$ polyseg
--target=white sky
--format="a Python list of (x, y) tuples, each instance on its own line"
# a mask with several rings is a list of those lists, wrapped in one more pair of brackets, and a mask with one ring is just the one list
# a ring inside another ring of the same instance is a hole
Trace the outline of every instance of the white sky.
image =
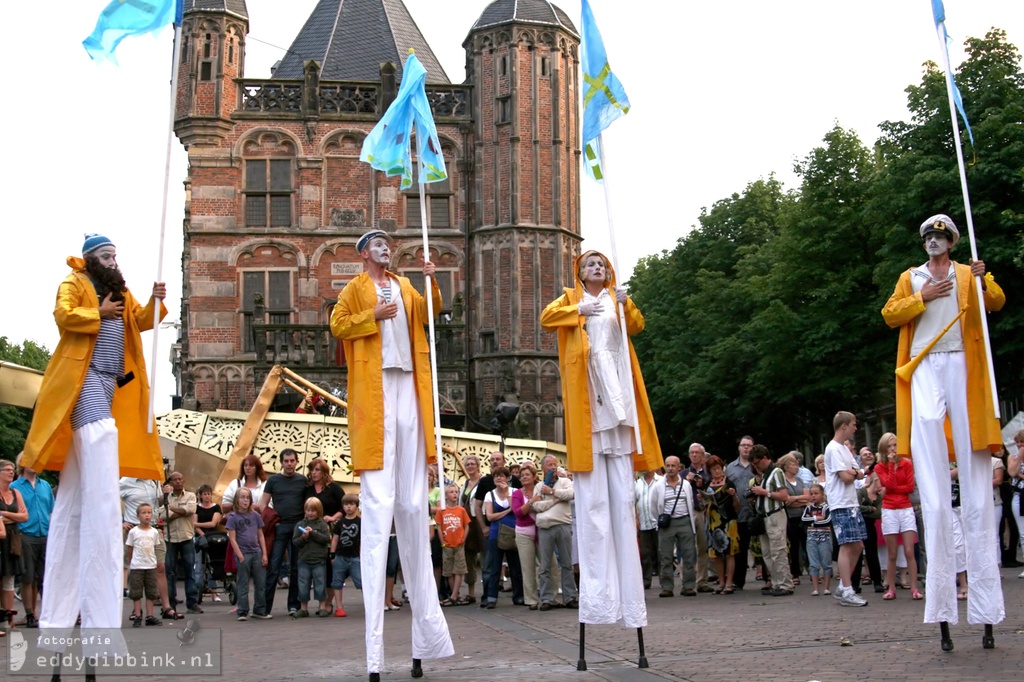
[[(604, 133), (622, 280), (627, 278), (638, 258), (670, 248), (696, 224), (701, 209), (774, 172), (789, 187), (795, 187), (792, 162), (808, 153), (837, 121), (869, 144), (877, 138), (879, 121), (907, 119), (905, 87), (920, 82), (922, 62), (940, 60), (929, 0), (861, 0), (857, 3), (804, 0), (695, 2), (591, 0), (612, 67), (628, 92), (633, 110)], [(54, 350), (59, 337), (51, 313), (56, 286), (66, 274), (65, 256), (80, 255), (84, 232), (100, 231), (117, 243), (121, 267), (134, 294), (144, 299), (156, 275), (165, 157), (172, 31), (124, 41), (118, 49), (119, 67), (91, 62), (81, 45), (108, 0), (60, 2), (60, 14), (40, 22), (39, 3), (8, 3), (0, 33), (8, 51), (7, 154), (5, 249), (9, 256), (0, 280), (7, 297), (0, 333), (15, 342), (30, 338)], [(245, 77), (264, 79), (303, 25), (317, 0), (247, 0), (250, 22)], [(465, 80), (463, 41), (488, 0), (404, 0), (453, 83)], [(1024, 5), (1017, 0), (946, 0), (947, 27), (954, 40), (953, 64), (963, 61), (962, 41), (996, 26), (1006, 30), (1011, 43), (1024, 48)], [(168, 282), (168, 321), (178, 320), (181, 288), (180, 261), (186, 155), (175, 137), (170, 172), (170, 193), (162, 277)], [(587, 181), (582, 192), (585, 247), (610, 252), (604, 198), (597, 184)], [(163, 330), (157, 357), (157, 410), (167, 410), (175, 389), (168, 359), (176, 331)], [(560, 0), (557, 4), (579, 25), (580, 0)]]

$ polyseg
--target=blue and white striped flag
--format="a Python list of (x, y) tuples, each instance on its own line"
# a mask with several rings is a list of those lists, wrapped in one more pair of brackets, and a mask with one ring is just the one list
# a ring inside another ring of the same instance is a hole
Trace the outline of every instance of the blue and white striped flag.
[(944, 38), (945, 54), (945, 63), (952, 86), (954, 101), (955, 105), (963, 120), (973, 147), (974, 142), (973, 134), (965, 112), (961, 94), (954, 78), (952, 68), (949, 57), (949, 47), (952, 43), (945, 26), (945, 18), (944, 5), (942, 0), (931, 0), (934, 20), (937, 30), (941, 30), (942, 37)]

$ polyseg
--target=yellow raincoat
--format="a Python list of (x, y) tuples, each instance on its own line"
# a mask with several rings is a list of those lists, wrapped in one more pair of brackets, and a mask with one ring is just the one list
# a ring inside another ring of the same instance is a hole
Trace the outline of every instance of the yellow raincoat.
[[(565, 288), (562, 296), (552, 302), (542, 311), (540, 322), (546, 331), (557, 332), (567, 450), (568, 468), (572, 471), (593, 471), (591, 411), (588, 383), (589, 342), (585, 328), (585, 317), (578, 312), (578, 304), (583, 298), (583, 284), (575, 277), (575, 288)], [(634, 455), (634, 469), (638, 471), (654, 470), (663, 466), (663, 458), (643, 379), (631, 340), (629, 350), (633, 380), (634, 396), (638, 415), (643, 455)], [(630, 337), (642, 331), (645, 323), (642, 314), (630, 298), (624, 306), (627, 333)], [(605, 285), (614, 300), (615, 274), (606, 257), (608, 280)], [(589, 251), (578, 257), (575, 263), (576, 273), (585, 257), (598, 252)]]
[[(59, 286), (54, 315), (61, 337), (46, 369), (24, 451), (23, 464), (36, 470), (62, 470), (72, 435), (70, 418), (84, 382), (100, 327), (99, 301), (93, 285), (85, 271), (84, 259), (71, 256), (66, 260), (72, 271)], [(153, 299), (144, 307), (126, 290), (123, 316), (125, 335), (125, 375), (133, 373), (134, 379), (115, 390), (111, 410), (118, 432), (120, 475), (162, 481), (164, 473), (156, 428), (148, 434), (146, 425), (149, 409), (149, 388), (140, 332), (152, 329), (154, 316)], [(161, 302), (161, 319), (168, 313)]]
[[(373, 311), (378, 301), (375, 285), (368, 273), (364, 272), (348, 283), (340, 293), (331, 317), (331, 333), (343, 342), (348, 368), (348, 416), (352, 465), (355, 471), (383, 469), (384, 445), (382, 359), (382, 344), (379, 327)], [(429, 463), (435, 462), (433, 399), (430, 369), (429, 344), (424, 329), (428, 321), (426, 298), (415, 290), (408, 279), (389, 272), (388, 276), (399, 283), (409, 327), (417, 394)], [(442, 304), (441, 294), (435, 279), (431, 278), (434, 310), (440, 312)]]
[[(959, 308), (969, 306), (960, 323), (966, 357), (968, 412), (973, 450), (988, 449), (995, 453), (1002, 445), (1000, 426), (994, 415), (981, 318), (977, 303), (976, 285), (969, 266), (954, 262)], [(886, 324), (892, 328), (900, 327), (897, 361), (898, 368), (910, 361), (915, 320), (926, 308), (921, 292), (914, 293), (911, 282), (911, 271), (907, 270), (901, 276), (892, 295), (881, 312)], [(897, 453), (902, 456), (911, 456), (910, 441), (912, 416), (911, 383), (896, 376)], [(990, 273), (985, 275), (984, 301), (987, 311), (999, 311), (1005, 303), (1005, 295)], [(946, 428), (947, 438), (950, 442), (950, 426), (947, 418)], [(953, 448), (949, 445), (950, 459), (955, 459)]]

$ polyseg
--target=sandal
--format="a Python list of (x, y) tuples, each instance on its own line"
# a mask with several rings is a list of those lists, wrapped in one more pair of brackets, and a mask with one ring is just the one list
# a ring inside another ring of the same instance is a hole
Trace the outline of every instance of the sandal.
[(922, 600), (923, 596), (920, 591), (915, 588), (911, 592), (911, 596), (913, 600)]
[(734, 593), (735, 589), (733, 585), (728, 585), (722, 590), (721, 594), (725, 595), (729, 595)]
[(458, 606), (470, 605), (476, 600), (470, 601), (470, 597), (464, 597), (455, 601), (455, 605)]
[(883, 595), (883, 600), (892, 600), (896, 599), (896, 593), (894, 589), (890, 589)]
[(148, 626), (163, 626), (162, 620), (161, 620), (155, 616), (147, 616), (144, 623)]
[(800, 579), (799, 577), (795, 577), (791, 580), (793, 580), (793, 585), (800, 585)]
[(469, 595), (463, 598), (466, 599), (465, 604), (469, 605), (477, 603), (475, 596)]
[(446, 598), (446, 599), (440, 601), (440, 606), (445, 607), (450, 607), (455, 606), (455, 602), (453, 602), (450, 598)]
[(180, 619), (184, 619), (184, 614), (179, 614), (172, 608), (162, 609), (161, 615), (163, 619), (175, 620)]

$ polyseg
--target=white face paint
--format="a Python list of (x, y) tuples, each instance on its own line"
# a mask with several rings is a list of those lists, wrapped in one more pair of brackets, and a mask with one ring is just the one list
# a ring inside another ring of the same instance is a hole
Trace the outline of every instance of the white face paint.
[(114, 246), (104, 246), (94, 252), (93, 254), (101, 265), (106, 268), (116, 267), (116, 250)]
[(391, 261), (391, 254), (388, 242), (384, 237), (374, 237), (365, 248), (368, 253), (367, 260), (380, 265), (387, 266)]
[(929, 257), (939, 256), (947, 252), (950, 248), (950, 243), (944, 234), (936, 232), (931, 232), (926, 235), (924, 239), (924, 247)]
[(590, 255), (581, 268), (581, 279), (583, 283), (593, 282), (604, 283), (606, 279), (606, 268), (604, 260), (601, 256), (595, 255)]

